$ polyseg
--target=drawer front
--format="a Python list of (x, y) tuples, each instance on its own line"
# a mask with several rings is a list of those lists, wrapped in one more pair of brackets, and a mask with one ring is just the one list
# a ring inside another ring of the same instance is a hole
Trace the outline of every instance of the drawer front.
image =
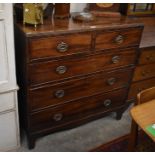
[(130, 100), (131, 99), (135, 99), (137, 95), (139, 92), (148, 88), (150, 88), (154, 86), (155, 86), (155, 78), (150, 79), (146, 80), (145, 80), (138, 82), (132, 84), (129, 92), (128, 99)]
[(142, 30), (137, 28), (138, 29), (134, 28), (136, 29), (123, 29), (116, 31), (103, 32), (99, 32), (99, 34), (97, 34), (96, 41), (96, 50), (100, 50), (107, 49), (123, 47), (138, 45), (139, 45)]
[(136, 67), (134, 74), (133, 81), (137, 81), (146, 79), (150, 78), (155, 77), (155, 64), (151, 64), (147, 65), (141, 66)]
[(90, 96), (96, 94), (103, 92), (105, 92), (120, 88), (127, 87), (129, 82), (131, 78), (133, 68), (129, 69), (127, 69), (110, 72), (106, 73), (108, 74), (103, 73), (95, 74), (95, 75), (80, 79), (58, 84), (53, 86), (43, 87), (45, 88), (34, 89), (30, 91), (30, 98), (31, 102), (30, 107), (31, 111), (35, 111), (40, 109), (43, 108), (60, 104), (65, 102), (70, 101), (84, 97)]
[(136, 55), (136, 51), (134, 50), (126, 50), (128, 51), (119, 52), (117, 51), (95, 55), (93, 55), (85, 57), (59, 61), (50, 61), (42, 63), (37, 63), (29, 65), (29, 71), (30, 81), (29, 81), (31, 85), (39, 84), (52, 81), (61, 80), (72, 77), (91, 73), (98, 71), (100, 71), (106, 69), (111, 69), (130, 65), (135, 63)]
[(155, 47), (153, 48), (149, 48), (141, 49), (141, 54), (139, 60), (139, 64), (146, 64), (155, 63)]
[(62, 126), (67, 123), (75, 121), (78, 119), (82, 119), (85, 117), (87, 117), (92, 114), (109, 111), (116, 107), (123, 104), (125, 99), (125, 95), (127, 92), (127, 90), (126, 89), (122, 89), (120, 90), (111, 92), (106, 94), (102, 94), (86, 98), (67, 103), (57, 107), (47, 109), (47, 110), (32, 114), (30, 120), (30, 127), (32, 131), (36, 131), (49, 128), (54, 128), (58, 126)]
[(34, 59), (50, 57), (56, 57), (68, 55), (75, 53), (82, 52), (86, 51), (91, 49), (91, 34), (89, 33), (83, 33), (79, 34), (74, 34), (61, 36), (45, 37), (47, 38), (31, 39), (30, 42), (30, 59)]

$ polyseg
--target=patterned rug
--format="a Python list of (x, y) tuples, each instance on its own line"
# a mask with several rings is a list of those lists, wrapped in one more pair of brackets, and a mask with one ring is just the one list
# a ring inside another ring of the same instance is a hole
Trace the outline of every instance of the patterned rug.
[[(124, 135), (126, 136), (121, 137), (110, 142), (106, 144), (104, 144), (90, 151), (93, 152), (126, 152), (127, 150), (129, 135)], [(138, 142), (137, 146), (135, 150), (137, 152), (155, 152), (155, 143), (150, 139), (148, 137), (145, 133), (141, 132), (140, 132), (138, 136)]]

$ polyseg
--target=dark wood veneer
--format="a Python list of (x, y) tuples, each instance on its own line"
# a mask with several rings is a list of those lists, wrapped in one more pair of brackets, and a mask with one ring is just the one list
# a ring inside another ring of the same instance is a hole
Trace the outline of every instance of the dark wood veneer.
[(139, 63), (137, 64), (142, 65), (153, 63), (155, 63), (155, 47), (149, 47), (151, 48), (148, 47), (146, 48), (142, 48), (141, 50), (141, 54), (139, 59)]
[(128, 98), (129, 100), (134, 99), (136, 99), (137, 94), (141, 91), (152, 87), (155, 86), (155, 78), (153, 78), (149, 79), (151, 78), (144, 80), (136, 82), (132, 84), (131, 85), (130, 92), (129, 90)]
[[(35, 88), (30, 90), (30, 96), (31, 104), (30, 106), (32, 111), (34, 111), (51, 106), (57, 105), (66, 102), (74, 100), (102, 92), (105, 92), (110, 91), (115, 89), (119, 89), (124, 87), (128, 87), (128, 84), (131, 79), (131, 75), (133, 71), (133, 67), (125, 70), (124, 69), (115, 71), (105, 72), (107, 73), (102, 72), (97, 74), (93, 74), (93, 75), (86, 78), (83, 78), (76, 80), (69, 81), (64, 83), (60, 83), (40, 88)], [(60, 98), (56, 97), (55, 93), (60, 90), (64, 90), (64, 96)], [(112, 79), (113, 80), (112, 83), (110, 83)]]
[[(69, 55), (80, 52), (84, 52), (89, 50), (90, 52), (91, 48), (91, 33), (76, 33), (78, 34), (60, 35), (56, 35), (58, 36), (40, 38), (34, 39), (30, 39), (30, 59), (42, 58), (51, 57), (57, 57), (65, 55)], [(58, 45), (62, 43), (65, 43), (67, 47), (67, 50), (63, 52), (59, 51), (57, 48)], [(80, 41), (84, 40), (83, 41), (83, 42)]]
[(74, 127), (95, 119), (102, 117), (112, 112), (117, 112), (116, 119), (121, 119), (122, 114), (127, 106), (126, 100), (133, 73), (138, 56), (138, 48), (143, 28), (143, 25), (137, 22), (137, 20), (123, 17), (117, 18), (109, 18), (105, 20), (98, 18), (93, 22), (79, 23), (74, 22), (70, 19), (59, 20), (55, 19), (44, 21), (44, 24), (37, 27), (36, 29), (31, 26), (23, 26), (21, 23), (15, 24), (15, 33), (17, 68), (17, 78), (20, 89), (19, 94), (20, 113), (21, 125), (22, 123), (28, 135), (29, 148), (33, 148), (35, 145), (35, 140), (40, 136), (50, 133)]
[[(105, 49), (118, 48), (122, 47), (126, 47), (130, 46), (139, 45), (141, 33), (143, 31), (140, 29), (124, 29), (122, 30), (115, 31), (109, 32), (105, 32), (103, 33), (99, 32), (96, 37), (96, 47), (95, 45), (96, 50)], [(120, 36), (123, 38), (116, 38)]]
[(135, 69), (135, 70), (132, 82), (128, 96), (128, 99), (133, 102), (135, 103), (136, 99), (136, 95), (141, 91), (151, 87), (155, 86), (155, 73), (154, 75), (155, 69), (154, 71), (155, 65), (155, 18), (153, 17), (139, 17), (138, 20), (144, 23), (144, 30), (142, 35), (139, 52), (140, 54), (137, 65)]
[[(54, 80), (55, 81), (61, 80), (65, 78), (70, 78), (76, 76), (87, 74), (94, 72), (99, 71), (106, 69), (113, 69), (118, 68), (124, 66), (129, 66), (134, 64), (136, 59), (136, 49), (127, 49), (125, 50), (120, 52), (120, 51), (107, 52), (107, 53), (92, 55), (80, 58), (77, 57), (73, 59), (54, 61), (48, 61), (40, 63), (34, 63), (29, 65), (29, 83), (30, 85), (34, 85), (42, 83), (49, 82)], [(66, 69), (65, 73), (61, 74), (59, 74), (56, 70), (59, 66), (63, 66), (67, 68)], [(118, 60), (117, 62), (117, 58), (118, 56)], [(116, 58), (116, 62), (114, 62), (115, 60)]]
[[(125, 96), (121, 94), (126, 94), (127, 90), (128, 89), (119, 89), (121, 90), (114, 91), (109, 93), (101, 94), (94, 96), (89, 97), (82, 99), (74, 101), (52, 108), (50, 108), (46, 110), (34, 113), (31, 116), (30, 122), (31, 124), (31, 128), (33, 132), (37, 130), (41, 130), (47, 128), (55, 127), (61, 124), (63, 125), (64, 124), (67, 122), (71, 122), (77, 119), (79, 119), (87, 116), (93, 113), (97, 113), (102, 111), (102, 112), (106, 111), (111, 111), (111, 110), (119, 105), (122, 105), (124, 102)], [(110, 100), (111, 101), (110, 105), (106, 106), (105, 104), (106, 100)], [(55, 117), (59, 115), (62, 115), (57, 118)]]
[(134, 81), (138, 81), (150, 78), (155, 77), (155, 68), (154, 64), (149, 64), (146, 66), (147, 65), (137, 66), (135, 70), (134, 75), (133, 81), (136, 82)]

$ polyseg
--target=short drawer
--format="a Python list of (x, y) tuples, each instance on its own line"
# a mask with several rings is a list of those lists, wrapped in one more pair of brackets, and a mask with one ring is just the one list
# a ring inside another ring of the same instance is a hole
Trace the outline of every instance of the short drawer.
[(54, 85), (41, 88), (31, 89), (30, 92), (30, 100), (31, 102), (30, 107), (31, 111), (35, 111), (46, 107), (53, 106), (60, 104), (77, 99), (84, 97), (90, 96), (96, 94), (114, 90), (115, 89), (124, 88), (122, 87), (127, 87), (129, 82), (131, 79), (133, 68), (129, 68), (131, 69), (126, 69), (115, 71), (109, 72), (105, 74), (106, 73), (101, 73), (95, 74), (91, 76), (76, 80), (69, 81), (64, 83), (56, 84)]
[(77, 76), (82, 75), (88, 74), (106, 69), (112, 69), (121, 67), (128, 66), (135, 63), (136, 55), (136, 51), (137, 50), (133, 49), (119, 52), (121, 51), (116, 51), (104, 53), (103, 54), (91, 55), (85, 57), (70, 59), (55, 61), (50, 61), (42, 63), (36, 63), (29, 65), (29, 79), (30, 85), (34, 85), (48, 82), (53, 81), (57, 81)]
[(121, 29), (117, 31), (100, 32), (97, 34), (96, 39), (96, 50), (101, 50), (114, 48), (125, 47), (137, 45), (139, 45), (140, 40), (141, 36), (142, 29), (138, 28), (133, 28), (129, 29)]
[(150, 78), (155, 77), (155, 64), (151, 64), (147, 65), (137, 66), (134, 73), (133, 82), (146, 79)]
[(153, 78), (151, 79), (145, 80), (138, 82), (132, 84), (130, 90), (129, 89), (128, 99), (135, 99), (138, 93), (141, 91), (152, 87), (155, 86), (155, 78)]
[(155, 63), (155, 47), (153, 48), (147, 48), (141, 49), (141, 54), (139, 60), (139, 64), (146, 64)]
[(78, 100), (52, 108), (36, 113), (32, 114), (30, 120), (30, 127), (32, 131), (38, 131), (44, 129), (53, 128), (53, 129), (59, 126), (59, 127), (70, 123), (75, 121), (79, 119), (84, 119), (84, 118), (96, 113), (103, 113), (112, 110), (112, 109), (117, 107), (120, 105), (124, 104), (125, 100), (125, 94), (127, 93), (127, 89), (122, 89), (120, 90), (114, 91), (109, 93), (96, 95), (91, 97), (85, 98)]
[(1, 112), (15, 108), (15, 103), (16, 97), (14, 92), (12, 91), (13, 92), (1, 93), (0, 96), (0, 112)]
[(41, 38), (30, 39), (30, 43), (29, 41), (30, 46), (30, 50), (29, 56), (30, 54), (30, 59), (34, 59), (50, 57), (58, 57), (72, 54), (74, 53), (83, 52), (87, 51), (91, 49), (91, 33), (74, 33), (76, 34), (63, 35), (55, 36), (51, 37)]

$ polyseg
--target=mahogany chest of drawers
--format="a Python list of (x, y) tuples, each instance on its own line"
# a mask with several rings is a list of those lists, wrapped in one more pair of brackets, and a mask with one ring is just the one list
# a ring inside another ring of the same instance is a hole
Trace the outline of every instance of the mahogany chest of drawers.
[(134, 72), (134, 74), (131, 87), (128, 96), (129, 94), (128, 99), (132, 101), (135, 101), (137, 94), (141, 91), (151, 87), (155, 86), (155, 47), (146, 47), (144, 48), (140, 48), (140, 56), (138, 62), (138, 63)]
[(140, 47), (140, 53), (138, 61), (134, 74), (132, 82), (128, 96), (128, 100), (132, 102), (135, 102), (136, 97), (139, 92), (148, 88), (155, 86), (155, 21), (154, 23), (155, 19), (154, 17), (139, 17), (138, 20), (144, 24), (144, 29), (141, 40)]
[(40, 26), (36, 29), (30, 26), (22, 26), (22, 24), (16, 24), (15, 26), (17, 70), (18, 83), (20, 87), (19, 100), (21, 122), (26, 130), (29, 143), (29, 148), (33, 148), (36, 138), (43, 135), (62, 130), (74, 127), (87, 122), (104, 116), (112, 112), (116, 112), (116, 118), (119, 120), (127, 105), (126, 102), (129, 88), (138, 54), (138, 49), (143, 28), (143, 24), (138, 24), (126, 19), (119, 20), (121, 19), (110, 20), (106, 22), (99, 20), (92, 23), (75, 23), (71, 20), (61, 20), (47, 21), (44, 25)]

